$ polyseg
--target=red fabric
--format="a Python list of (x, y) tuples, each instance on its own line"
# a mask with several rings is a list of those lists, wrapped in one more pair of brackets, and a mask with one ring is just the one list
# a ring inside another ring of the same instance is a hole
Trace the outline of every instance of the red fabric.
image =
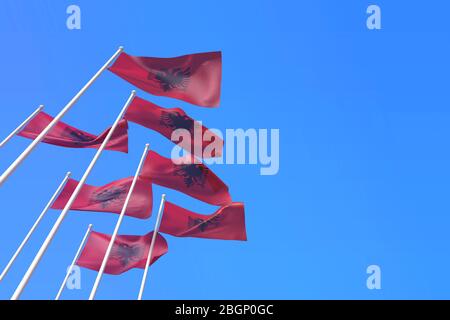
[(221, 208), (211, 215), (203, 215), (192, 212), (169, 202), (166, 202), (163, 216), (160, 227), (160, 232), (169, 234), (178, 237), (188, 237), (214, 239), (233, 240), (247, 241), (245, 222), (245, 211), (243, 203), (232, 203)]
[[(150, 151), (144, 164), (141, 177), (149, 179), (154, 183), (172, 189), (177, 190), (197, 199), (213, 205), (224, 205), (231, 202), (231, 197), (228, 191), (228, 186), (207, 167), (203, 164), (175, 164), (171, 159), (163, 157), (155, 152)], [(176, 160), (184, 159), (183, 160), (189, 159), (187, 157)]]
[[(62, 122), (58, 122), (48, 134), (44, 137), (43, 142), (54, 145), (72, 148), (91, 148), (98, 149), (101, 145), (111, 129), (107, 130), (98, 136), (88, 133), (68, 125)], [(50, 123), (54, 118), (44, 112), (41, 112), (17, 135), (34, 140)], [(113, 134), (111, 139), (108, 143), (106, 149), (116, 151), (127, 153), (128, 151), (128, 124), (126, 120), (122, 120), (117, 127)]]
[[(115, 181), (104, 186), (98, 187), (84, 184), (78, 196), (72, 206), (70, 210), (83, 211), (110, 212), (120, 214), (134, 177), (130, 177)], [(126, 215), (141, 219), (145, 219), (151, 216), (152, 206), (152, 186), (149, 181), (139, 178), (137, 182), (126, 211)], [(63, 209), (78, 185), (78, 181), (70, 179), (61, 193), (52, 206), (53, 209)]]
[(109, 70), (137, 87), (154, 95), (161, 96), (165, 96), (182, 100), (197, 105), (205, 107), (217, 107), (220, 103), (222, 64), (221, 52), (209, 52), (188, 55), (172, 58), (163, 58), (141, 57), (132, 56), (125, 53), (121, 53)]
[[(115, 275), (121, 274), (133, 268), (145, 269), (146, 264), (153, 235), (153, 231), (145, 236), (121, 235), (117, 236), (105, 269), (105, 273)], [(81, 267), (99, 271), (108, 246), (111, 239), (111, 235), (109, 235), (93, 231), (90, 235), (88, 240), (76, 264)], [(154, 249), (152, 254), (151, 265), (155, 262), (162, 256), (168, 252), (168, 246), (166, 240), (158, 233), (155, 243)]]
[[(174, 131), (178, 129), (185, 129), (191, 134), (191, 141), (181, 141), (178, 145), (198, 157), (203, 158), (205, 148), (213, 142), (218, 142), (220, 146), (220, 150), (216, 150), (210, 155), (214, 157), (221, 156), (223, 149), (223, 140), (203, 126), (191, 118), (181, 109), (177, 108), (167, 109), (159, 107), (155, 104), (138, 97), (135, 97), (128, 109), (124, 118), (129, 121), (133, 122), (158, 132), (170, 140)], [(203, 142), (203, 138), (208, 131), (208, 141)]]

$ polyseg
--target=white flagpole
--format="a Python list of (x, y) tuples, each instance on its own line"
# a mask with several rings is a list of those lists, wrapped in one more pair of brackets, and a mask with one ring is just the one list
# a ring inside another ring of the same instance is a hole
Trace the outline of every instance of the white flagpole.
[(72, 99), (60, 112), (52, 121), (38, 136), (8, 168), (4, 172), (0, 177), (0, 187), (18, 167), (31, 153), (50, 131), (61, 119), (74, 105), (79, 99), (101, 74), (105, 71), (115, 58), (123, 51), (123, 47), (119, 47), (115, 54), (106, 62), (88, 82)]
[(153, 256), (154, 247), (159, 230), (160, 223), (163, 213), (166, 199), (165, 201), (166, 196), (167, 195), (163, 194), (156, 222), (152, 240), (149, 251), (147, 259), (143, 276), (140, 289), (139, 295), (137, 300), (142, 300), (145, 287), (148, 274), (148, 272), (151, 262), (152, 254)]
[(68, 280), (77, 261), (85, 244), (85, 243), (91, 232), (93, 224), (90, 224), (81, 242), (77, 252), (70, 266), (67, 271), (66, 275), (63, 281), (56, 297), (55, 300), (59, 300)]
[(43, 218), (50, 208), (65, 186), (70, 177), (71, 173), (68, 172), (56, 191), (46, 206), (43, 210), (30, 230), (24, 239), (7, 265), (3, 271), (0, 276), (0, 281), (4, 280), (3, 279), (9, 271), (18, 256), (21, 252), (40, 223)]
[(102, 263), (97, 275), (94, 285), (90, 294), (89, 300), (94, 300), (99, 285), (111, 253), (114, 244), (119, 230), (126, 212), (127, 208), (133, 192), (139, 176), (145, 161), (149, 148), (149, 144), (146, 144), (144, 151), (137, 169), (132, 183), (129, 191), (126, 198), (121, 212), (117, 222)]
[(23, 122), (12, 132), (0, 143), (0, 148), (1, 148), (7, 143), (18, 133), (30, 122), (35, 118), (37, 114), (41, 112), (44, 108), (43, 104), (42, 106), (41, 104), (27, 119)]
[(41, 247), (19, 285), (10, 300), (17, 300), (20, 296), (40, 261), (54, 237), (63, 221), (77, 197), (90, 174), (112, 136), (120, 121), (123, 117), (131, 102), (135, 96), (136, 92), (133, 90), (110, 130), (108, 134), (100, 147), (91, 162), (70, 198)]

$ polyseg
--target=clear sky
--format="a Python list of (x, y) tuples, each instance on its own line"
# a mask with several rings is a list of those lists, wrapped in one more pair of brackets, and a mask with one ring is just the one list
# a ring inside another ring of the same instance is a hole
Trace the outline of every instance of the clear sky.
[[(180, 107), (212, 128), (280, 128), (280, 173), (274, 176), (260, 176), (258, 165), (216, 165), (211, 168), (229, 185), (234, 200), (246, 202), (248, 243), (167, 237), (170, 252), (151, 267), (145, 299), (310, 299), (449, 298), (450, 224), (448, 195), (450, 179), (448, 138), (450, 131), (448, 83), (450, 47), (448, 19), (449, 1), (337, 1), (333, 0), (271, 1), (102, 1), (3, 0), (0, 12), (0, 95), (1, 137), (5, 136), (42, 102), (49, 113), (56, 114), (121, 44), (132, 55), (168, 57), (197, 52), (221, 50), (223, 54), (223, 99), (219, 109), (207, 109), (137, 91), (142, 97), (165, 107)], [(95, 152), (41, 145), (0, 190), (1, 215), (0, 232), (0, 267), (2, 269), (68, 170), (79, 180)], [(112, 214), (71, 212), (22, 296), (27, 299), (53, 299), (89, 222), (96, 231), (112, 233), (117, 216)], [(104, 73), (63, 120), (94, 134), (110, 126), (133, 87), (111, 73)], [(145, 144), (150, 142), (152, 149), (167, 157), (172, 144), (160, 135), (130, 123), (130, 155), (105, 152), (87, 183), (101, 185), (133, 174)], [(0, 298), (9, 299), (59, 212), (51, 210), (5, 280), (0, 285)], [(152, 229), (160, 196), (165, 191), (170, 201), (200, 213), (212, 213), (215, 208), (177, 192), (154, 186), (155, 210), (151, 220), (125, 219), (120, 234), (144, 234)], [(105, 276), (98, 291), (98, 299), (136, 299), (143, 270), (136, 269), (121, 276)], [(17, 137), (0, 151), (0, 167), (3, 171), (30, 142)], [(81, 290), (65, 291), (64, 299), (87, 299), (97, 273), (83, 269)], [(382, 9), (382, 31), (369, 31), (366, 27), (366, 7), (374, 2)], [(81, 6), (83, 28), (71, 31), (66, 28), (66, 7), (72, 3)], [(374, 263), (382, 269), (382, 290), (366, 289), (366, 268)]]

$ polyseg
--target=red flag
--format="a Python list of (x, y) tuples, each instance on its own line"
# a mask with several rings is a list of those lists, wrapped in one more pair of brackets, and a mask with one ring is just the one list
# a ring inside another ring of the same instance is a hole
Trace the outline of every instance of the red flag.
[[(83, 131), (68, 125), (62, 122), (58, 122), (52, 130), (47, 134), (43, 140), (46, 143), (59, 146), (73, 148), (91, 148), (98, 149), (105, 139), (108, 134), (110, 129), (97, 136)], [(34, 140), (50, 123), (54, 118), (44, 112), (40, 112), (22, 131), (17, 135)], [(128, 124), (126, 120), (122, 120), (114, 132), (111, 139), (108, 143), (106, 149), (116, 151), (127, 153), (128, 151)]]
[(214, 239), (233, 240), (247, 241), (245, 222), (245, 212), (243, 203), (232, 203), (221, 208), (211, 215), (203, 215), (192, 212), (169, 202), (166, 202), (163, 216), (160, 227), (160, 232), (166, 233), (178, 237), (188, 237)]
[[(134, 177), (130, 177), (115, 181), (104, 186), (99, 187), (88, 185), (83, 186), (71, 209), (78, 211), (86, 211), (107, 212), (120, 214)], [(141, 219), (145, 219), (151, 216), (152, 206), (152, 186), (150, 182), (144, 179), (138, 178), (136, 185), (131, 197), (127, 208), (126, 215)], [(78, 184), (78, 181), (70, 179), (57, 199), (52, 206), (53, 209), (63, 209), (73, 193)]]
[[(153, 231), (145, 236), (121, 235), (117, 236), (112, 249), (110, 257), (106, 265), (105, 273), (115, 275), (121, 274), (133, 268), (145, 269), (146, 264), (153, 235)], [(111, 239), (111, 235), (109, 235), (93, 231), (90, 235), (88, 240), (76, 264), (81, 267), (99, 271), (108, 246)], [(155, 262), (162, 256), (168, 252), (168, 246), (166, 240), (158, 233), (155, 243), (154, 249), (152, 254), (151, 265)]]
[(220, 100), (222, 63), (221, 52), (209, 52), (188, 55), (172, 58), (163, 58), (141, 57), (132, 56), (125, 53), (121, 53), (109, 70), (137, 87), (154, 95), (161, 96), (165, 96), (182, 100), (197, 105), (205, 107), (218, 107)]
[[(223, 145), (223, 140), (207, 128), (203, 126), (198, 122), (189, 117), (183, 110), (178, 108), (168, 109), (162, 108), (152, 103), (136, 96), (128, 108), (124, 118), (129, 121), (133, 122), (158, 132), (170, 140), (174, 131), (178, 129), (185, 129), (190, 133), (191, 141), (181, 141), (178, 145), (191, 153), (201, 158), (206, 157), (214, 157), (222, 155)], [(206, 147), (212, 143), (218, 146), (210, 155), (204, 153)], [(207, 141), (203, 142), (204, 136)]]
[(223, 182), (207, 167), (203, 164), (192, 163), (186, 163), (187, 160), (193, 160), (189, 157), (180, 158), (175, 161), (182, 164), (175, 164), (171, 159), (163, 157), (155, 152), (150, 151), (144, 164), (141, 177), (150, 179), (154, 183), (169, 188), (177, 190), (197, 199), (213, 205), (223, 205), (231, 202), (231, 197), (228, 191), (228, 186)]

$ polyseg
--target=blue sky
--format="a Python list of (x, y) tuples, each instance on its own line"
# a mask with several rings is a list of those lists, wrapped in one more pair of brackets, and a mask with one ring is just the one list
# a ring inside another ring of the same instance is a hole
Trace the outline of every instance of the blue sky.
[[(280, 173), (275, 176), (259, 176), (259, 167), (247, 165), (212, 166), (214, 170), (229, 186), (234, 200), (246, 202), (248, 243), (195, 239), (180, 239), (166, 235), (170, 252), (151, 268), (145, 299), (415, 299), (448, 298), (450, 222), (448, 197), (450, 172), (448, 90), (450, 42), (446, 12), (450, 9), (448, 1), (316, 1), (109, 1), (32, 1), (4, 0), (0, 12), (0, 38), (3, 45), (0, 54), (0, 114), (3, 120), (0, 136), (5, 136), (42, 102), (49, 113), (56, 114), (121, 44), (129, 54), (168, 57), (196, 52), (221, 50), (223, 54), (223, 91), (220, 109), (207, 109), (137, 91), (143, 97), (165, 107), (182, 107), (192, 116), (215, 128), (280, 128)], [(1, 189), (2, 218), (0, 226), (0, 268), (6, 263), (67, 171), (79, 179), (96, 151), (92, 150), (71, 150), (42, 144)], [(112, 233), (117, 216), (112, 214), (71, 212), (22, 296), (26, 299), (53, 299), (88, 224), (93, 222), (95, 231)], [(104, 73), (63, 120), (89, 132), (98, 133), (110, 126), (133, 87), (110, 73)], [(167, 157), (172, 144), (158, 134), (130, 124), (130, 155), (105, 152), (87, 183), (101, 185), (133, 174), (145, 143), (150, 142), (152, 149)], [(0, 298), (9, 299), (59, 212), (51, 210), (6, 279), (0, 285)], [(133, 270), (119, 277), (105, 275), (97, 295), (99, 299), (136, 299), (143, 270)], [(155, 204), (164, 191), (172, 202), (203, 214), (216, 209), (177, 192), (154, 186)], [(30, 142), (17, 137), (1, 150), (0, 167), (3, 171)], [(97, 273), (83, 269), (81, 290), (65, 291), (64, 299), (87, 299)], [(121, 234), (144, 234), (153, 228), (157, 203), (152, 220), (125, 219)], [(382, 9), (382, 31), (369, 31), (366, 27), (366, 7), (374, 2)], [(82, 30), (71, 31), (66, 28), (66, 7), (72, 3), (81, 6)], [(366, 266), (378, 264), (382, 271), (382, 290), (366, 289)]]

